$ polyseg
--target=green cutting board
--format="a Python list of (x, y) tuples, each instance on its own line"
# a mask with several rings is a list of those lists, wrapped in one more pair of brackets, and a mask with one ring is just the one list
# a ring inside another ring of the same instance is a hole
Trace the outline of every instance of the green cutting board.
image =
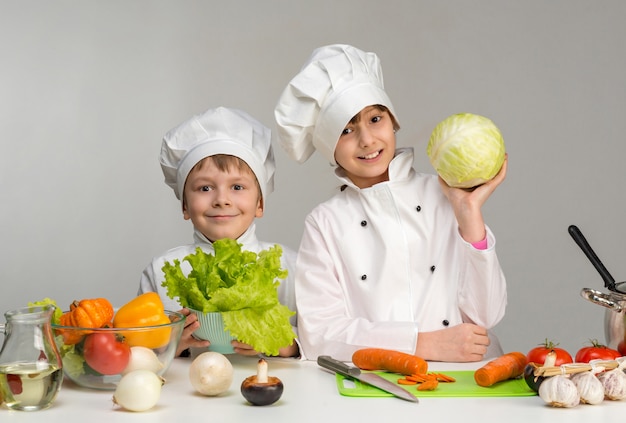
[[(512, 379), (500, 382), (490, 387), (482, 387), (477, 385), (474, 379), (474, 371), (436, 371), (454, 377), (457, 381), (450, 383), (439, 383), (437, 389), (430, 391), (417, 391), (417, 385), (398, 385), (419, 397), (497, 397), (530, 396), (538, 395), (534, 390), (530, 389), (523, 378)], [(388, 397), (393, 395), (375, 387), (337, 374), (336, 378), (338, 390), (341, 395), (357, 397)], [(373, 372), (397, 384), (397, 380), (403, 376), (394, 373), (380, 372)]]

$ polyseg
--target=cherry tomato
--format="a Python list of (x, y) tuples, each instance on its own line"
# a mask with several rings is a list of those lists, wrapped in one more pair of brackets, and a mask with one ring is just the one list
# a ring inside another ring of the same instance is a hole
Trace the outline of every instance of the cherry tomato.
[(577, 353), (575, 357), (575, 361), (582, 363), (587, 363), (594, 359), (607, 360), (612, 360), (623, 355), (618, 351), (601, 344), (596, 340), (591, 341), (591, 346), (582, 347)]
[(539, 365), (543, 365), (545, 361), (547, 354), (553, 351), (556, 353), (556, 359), (555, 366), (559, 366), (563, 364), (572, 363), (573, 359), (569, 353), (564, 349), (556, 347), (559, 344), (555, 344), (547, 339), (546, 338), (545, 342), (536, 347), (532, 349), (528, 352), (527, 357), (529, 363), (535, 363)]
[(626, 340), (621, 340), (623, 341), (620, 341), (617, 347), (617, 350), (623, 355), (621, 356), (626, 356)]
[(93, 333), (86, 337), (84, 344), (83, 352), (85, 361), (91, 368), (100, 373), (106, 375), (112, 375), (121, 373), (127, 365), (130, 359), (130, 348), (128, 344), (123, 341), (117, 339), (115, 334), (111, 333)]

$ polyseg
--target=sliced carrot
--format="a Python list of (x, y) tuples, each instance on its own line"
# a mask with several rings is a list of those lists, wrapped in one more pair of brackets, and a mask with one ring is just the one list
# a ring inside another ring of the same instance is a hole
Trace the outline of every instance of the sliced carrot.
[(426, 375), (420, 374), (414, 374), (412, 375), (408, 375), (407, 374), (406, 379), (420, 383), (426, 381), (427, 379)]
[(437, 377), (437, 379), (439, 382), (443, 382), (447, 383), (456, 382), (456, 380), (454, 377), (441, 373), (436, 373)]
[(432, 372), (428, 372), (430, 373), (406, 375), (404, 378), (399, 378), (397, 381), (398, 384), (403, 385), (418, 385), (418, 390), (423, 391), (428, 391), (436, 389), (440, 382), (448, 383), (457, 381), (453, 377), (446, 375), (442, 373)]
[(440, 382), (455, 382), (454, 378), (448, 375), (441, 373), (432, 372), (424, 374), (416, 374), (404, 376), (407, 380), (411, 380), (417, 382), (422, 382), (430, 380), (436, 379)]
[(430, 391), (434, 390), (438, 387), (438, 383), (437, 379), (432, 379), (424, 382), (420, 384), (417, 388), (417, 390), (422, 391)]

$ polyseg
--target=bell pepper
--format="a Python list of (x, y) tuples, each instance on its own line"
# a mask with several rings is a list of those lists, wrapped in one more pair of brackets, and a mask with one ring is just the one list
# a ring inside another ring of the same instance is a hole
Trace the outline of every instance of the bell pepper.
[[(163, 325), (171, 323), (169, 317), (165, 313), (163, 304), (158, 294), (154, 292), (147, 292), (136, 297), (121, 307), (116, 313), (113, 319), (113, 326), (116, 328), (132, 328)], [(161, 347), (167, 344), (170, 339), (171, 327), (163, 327), (150, 330), (140, 331), (124, 331), (123, 334), (127, 342), (131, 346), (141, 346), (152, 349)]]

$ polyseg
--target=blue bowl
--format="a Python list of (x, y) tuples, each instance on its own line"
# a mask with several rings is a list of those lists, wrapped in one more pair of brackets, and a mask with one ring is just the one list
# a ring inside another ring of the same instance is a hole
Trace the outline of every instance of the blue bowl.
[(222, 315), (220, 312), (210, 312), (206, 313), (192, 309), (191, 312), (197, 315), (200, 326), (193, 334), (193, 336), (199, 339), (210, 341), (209, 351), (213, 351), (223, 354), (230, 354), (234, 353), (234, 349), (230, 342), (236, 339), (231, 335), (229, 331), (224, 329), (224, 325)]

